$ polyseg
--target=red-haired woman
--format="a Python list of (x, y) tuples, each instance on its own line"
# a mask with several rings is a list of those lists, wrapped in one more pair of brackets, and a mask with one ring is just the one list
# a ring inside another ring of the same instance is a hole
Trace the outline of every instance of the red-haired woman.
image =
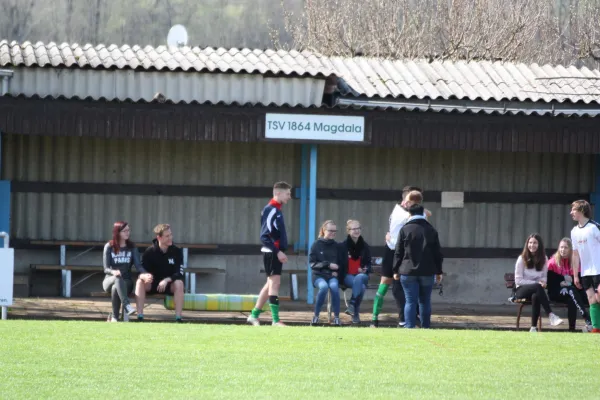
[(526, 299), (532, 301), (532, 316), (530, 332), (537, 332), (537, 322), (540, 315), (541, 307), (543, 307), (548, 316), (552, 326), (560, 325), (563, 321), (557, 315), (552, 312), (545, 289), (547, 285), (548, 261), (541, 236), (538, 234), (530, 234), (526, 241), (521, 255), (519, 256), (515, 265), (515, 282), (516, 286), (515, 297), (518, 299)]
[(147, 274), (146, 270), (141, 266), (139, 253), (136, 247), (129, 239), (131, 231), (128, 223), (124, 221), (118, 221), (114, 223), (112, 234), (112, 240), (106, 243), (103, 254), (103, 259), (104, 271), (106, 275), (103, 282), (103, 288), (106, 292), (111, 294), (112, 304), (112, 316), (109, 321), (112, 322), (118, 322), (121, 305), (123, 305), (125, 312), (129, 315), (135, 312), (135, 308), (130, 304), (128, 295), (133, 289), (133, 283), (131, 273), (131, 268), (134, 264), (137, 271), (142, 274)]

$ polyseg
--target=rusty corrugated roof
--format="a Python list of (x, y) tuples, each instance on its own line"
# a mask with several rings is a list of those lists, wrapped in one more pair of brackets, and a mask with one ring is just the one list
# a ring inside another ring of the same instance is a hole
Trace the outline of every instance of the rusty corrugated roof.
[(329, 57), (307, 51), (261, 50), (187, 47), (179, 48), (161, 46), (157, 47), (89, 45), (44, 43), (20, 43), (3, 40), (0, 44), (0, 67), (17, 66), (77, 67), (99, 69), (121, 69), (128, 68), (136, 70), (219, 72), (296, 75), (303, 76), (326, 76), (335, 75), (342, 78), (347, 87), (343, 94), (362, 97), (377, 98), (495, 100), (513, 100), (524, 101), (600, 103), (600, 70), (584, 68), (503, 62), (475, 61), (452, 61), (394, 60), (360, 57), (351, 58)]

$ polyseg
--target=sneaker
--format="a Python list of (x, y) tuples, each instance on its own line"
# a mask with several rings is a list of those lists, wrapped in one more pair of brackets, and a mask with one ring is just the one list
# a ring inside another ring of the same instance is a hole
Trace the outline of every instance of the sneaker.
[(399, 329), (400, 327), (404, 327), (406, 324), (406, 322), (404, 321), (400, 321), (398, 324)]
[(356, 324), (357, 325), (361, 323), (361, 321), (359, 315), (354, 315), (352, 318), (352, 324)]
[(131, 315), (136, 312), (135, 308), (130, 304), (126, 304), (128, 305), (125, 305), (124, 309), (127, 315)]
[(260, 322), (258, 318), (256, 318), (251, 315), (247, 317), (247, 323), (251, 324), (253, 326), (260, 326)]
[(371, 323), (370, 327), (373, 328), (378, 328), (378, 322), (380, 321), (376, 320), (372, 320)]
[(280, 327), (284, 327), (287, 325), (280, 321), (276, 322), (272, 322), (272, 326)]
[(176, 316), (175, 319), (175, 323), (183, 323), (182, 317), (180, 316)]
[(336, 326), (341, 326), (341, 323), (339, 317), (334, 317), (333, 321), (333, 325)]
[(144, 315), (142, 314), (138, 314), (137, 317), (137, 321), (140, 322), (144, 321)]
[(593, 328), (591, 331), (591, 333), (600, 333), (600, 329), (598, 328)]
[(582, 332), (585, 333), (591, 333), (593, 330), (593, 326), (591, 324), (587, 324), (582, 328)]
[(529, 331), (530, 332), (538, 332), (537, 327), (531, 327)]
[(515, 301), (515, 296), (512, 296), (508, 298), (508, 301), (512, 303), (516, 302)]
[(551, 326), (555, 326), (559, 325), (563, 323), (563, 320), (555, 314), (554, 313), (550, 313), (549, 317), (550, 323)]
[(355, 308), (354, 305), (350, 304), (349, 305), (345, 312), (346, 314), (351, 316), (354, 315)]
[(310, 325), (313, 326), (317, 325), (319, 322), (319, 317), (317, 316), (313, 316), (312, 320), (311, 321)]

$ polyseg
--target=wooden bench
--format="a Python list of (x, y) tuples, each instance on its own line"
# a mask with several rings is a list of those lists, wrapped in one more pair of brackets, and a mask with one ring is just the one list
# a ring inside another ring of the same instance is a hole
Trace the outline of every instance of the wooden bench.
[[(519, 306), (518, 309), (516, 324), (516, 328), (519, 330), (522, 311), (525, 306), (532, 305), (530, 300), (516, 298), (515, 291), (516, 293), (515, 274), (513, 273), (504, 273), (504, 279), (506, 288), (511, 289), (511, 296), (509, 299), (510, 302)], [(562, 308), (566, 307), (566, 303), (550, 302), (550, 306), (557, 308), (562, 307)], [(538, 331), (542, 332), (542, 316), (540, 313), (540, 317), (538, 320)]]
[[(60, 250), (60, 260), (58, 265), (50, 265), (32, 264), (30, 267), (30, 275), (31, 281), (33, 277), (32, 273), (38, 270), (61, 270), (61, 292), (63, 297), (71, 298), (71, 289), (95, 274), (103, 272), (103, 267), (79, 265), (68, 265), (66, 257), (66, 247), (88, 247), (88, 249), (74, 256), (73, 260), (88, 252), (96, 248), (103, 248), (107, 241), (77, 241), (33, 240), (29, 244), (40, 246), (59, 246)], [(195, 293), (195, 286), (196, 274), (201, 273), (223, 273), (223, 270), (216, 268), (185, 268), (186, 279), (185, 281), (187, 285), (186, 290)], [(187, 267), (189, 249), (217, 249), (219, 245), (213, 244), (178, 244), (177, 246), (183, 249), (184, 267)], [(72, 271), (79, 271), (90, 272), (85, 277), (80, 280), (74, 285), (71, 284), (72, 276)], [(136, 243), (136, 248), (146, 248), (152, 245), (150, 243)]]

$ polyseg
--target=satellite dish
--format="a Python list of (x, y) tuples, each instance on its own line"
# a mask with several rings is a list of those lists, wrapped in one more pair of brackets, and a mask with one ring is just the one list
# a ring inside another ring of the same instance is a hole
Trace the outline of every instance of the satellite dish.
[(186, 28), (183, 25), (177, 24), (170, 28), (167, 38), (167, 44), (170, 46), (179, 47), (186, 46), (188, 41), (188, 36)]

